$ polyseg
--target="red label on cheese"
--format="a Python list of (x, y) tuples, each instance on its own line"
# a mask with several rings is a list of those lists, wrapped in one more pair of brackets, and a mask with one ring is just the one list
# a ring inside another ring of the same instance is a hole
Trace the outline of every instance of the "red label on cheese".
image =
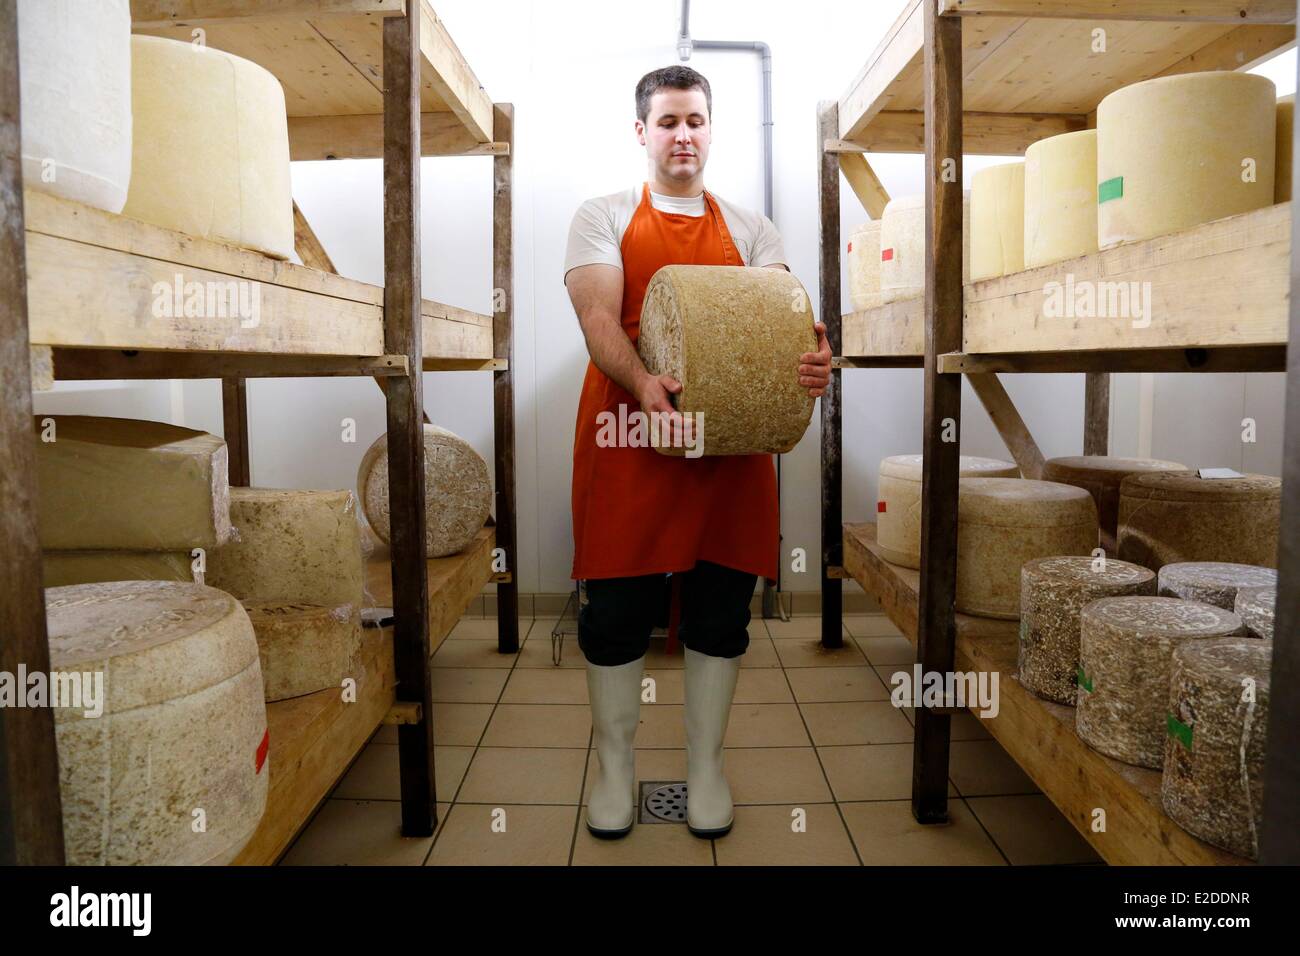
[(877, 508), (878, 513), (886, 513), (886, 502), (882, 500), (878, 501)]
[(882, 249), (881, 258), (882, 261), (891, 261), (894, 257), (894, 251), (891, 247), (887, 249)]
[(847, 247), (847, 251), (851, 253), (852, 251), (852, 244), (853, 243), (849, 242)]
[(255, 763), (256, 769), (255, 773), (259, 774), (265, 763), (269, 749), (269, 727), (264, 733), (264, 735), (257, 749), (255, 757)]

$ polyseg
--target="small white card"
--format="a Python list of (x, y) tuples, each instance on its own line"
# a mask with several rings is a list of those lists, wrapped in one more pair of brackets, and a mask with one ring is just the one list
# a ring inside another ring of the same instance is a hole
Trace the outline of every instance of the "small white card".
[(1243, 474), (1229, 468), (1202, 468), (1198, 470), (1198, 477), (1205, 479), (1231, 479), (1244, 477)]

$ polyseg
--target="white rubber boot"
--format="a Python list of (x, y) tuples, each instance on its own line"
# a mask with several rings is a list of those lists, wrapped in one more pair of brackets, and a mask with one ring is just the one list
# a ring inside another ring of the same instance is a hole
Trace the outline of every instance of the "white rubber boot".
[(600, 666), (587, 663), (587, 679), (599, 770), (589, 796), (586, 824), (592, 834), (603, 839), (625, 836), (631, 829), (635, 820), (636, 805), (634, 759), (634, 741), (638, 724), (644, 661), (643, 657), (623, 665)]
[(731, 793), (723, 770), (723, 743), (740, 666), (740, 658), (724, 658), (709, 656), (683, 647), (685, 660), (685, 717), (687, 740), (687, 820), (690, 831), (695, 835), (708, 838), (723, 836), (730, 831), (734, 819)]

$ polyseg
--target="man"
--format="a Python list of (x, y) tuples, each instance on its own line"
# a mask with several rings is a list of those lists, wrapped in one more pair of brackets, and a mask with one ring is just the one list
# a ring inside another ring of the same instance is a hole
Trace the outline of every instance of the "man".
[[(712, 838), (728, 833), (733, 821), (732, 799), (722, 766), (722, 746), (758, 575), (776, 578), (779, 518), (774, 467), (771, 455), (697, 457), (664, 455), (645, 445), (598, 441), (598, 419), (619, 411), (672, 418), (675, 438), (684, 424), (669, 398), (682, 388), (671, 376), (649, 374), (636, 349), (642, 303), (650, 277), (665, 264), (692, 264), (787, 268), (781, 240), (772, 222), (709, 194), (702, 183), (711, 137), (711, 90), (705, 77), (685, 66), (673, 66), (647, 73), (636, 87), (636, 136), (647, 152), (649, 180), (639, 187), (583, 203), (574, 217), (567, 248), (565, 281), (591, 356), (577, 413), (572, 497), (575, 546), (573, 578), (586, 580), (589, 601), (579, 617), (579, 643), (585, 657), (600, 773), (590, 793), (587, 826), (596, 837), (620, 837), (631, 831), (636, 810), (633, 744), (638, 721), (644, 659), (652, 628), (662, 620), (670, 589), (680, 609), (680, 634), (686, 666), (687, 823), (694, 834)], [(789, 370), (814, 398), (822, 395), (830, 380), (831, 352), (822, 323), (815, 323), (819, 348)]]

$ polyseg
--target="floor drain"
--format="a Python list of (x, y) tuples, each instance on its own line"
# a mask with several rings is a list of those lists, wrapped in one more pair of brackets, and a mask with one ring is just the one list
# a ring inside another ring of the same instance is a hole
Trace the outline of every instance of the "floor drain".
[(682, 823), (686, 821), (687, 798), (687, 789), (684, 781), (665, 782), (661, 781), (648, 781), (641, 784), (642, 823)]

